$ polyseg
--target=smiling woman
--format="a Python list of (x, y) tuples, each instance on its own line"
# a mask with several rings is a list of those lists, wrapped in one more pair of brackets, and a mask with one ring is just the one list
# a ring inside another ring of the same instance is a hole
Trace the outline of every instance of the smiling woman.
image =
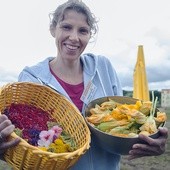
[[(94, 1), (84, 0), (84, 2), (88, 4), (98, 18), (100, 30), (97, 37), (98, 41), (88, 45), (85, 50), (94, 53), (105, 55), (108, 57), (116, 69), (122, 83), (123, 89), (128, 90), (132, 90), (132, 77), (136, 59), (137, 47), (139, 44), (143, 44), (145, 49), (147, 71), (150, 89), (154, 90), (168, 89), (170, 86), (169, 76), (167, 71), (162, 71), (162, 65), (164, 65), (164, 70), (168, 70), (170, 62), (168, 58), (169, 54), (169, 37), (170, 33), (169, 26), (169, 19), (170, 15), (169, 10), (169, 0), (164, 0), (164, 2), (151, 0), (150, 1), (144, 0), (138, 3), (134, 0), (129, 0), (128, 2), (107, 0), (107, 4), (105, 1), (92, 0)], [(43, 59), (45, 56), (50, 55), (52, 56), (56, 54), (53, 44), (53, 39), (49, 37), (49, 31), (47, 28), (49, 21), (48, 15), (51, 10), (52, 12), (57, 1), (53, 0), (49, 2), (45, 1), (41, 2), (40, 0), (35, 1), (31, 0), (24, 3), (22, 0), (18, 0), (15, 2), (10, 0), (1, 2), (0, 9), (0, 18), (2, 27), (0, 33), (0, 48), (1, 46), (0, 55), (1, 56), (0, 69), (1, 74), (0, 81), (0, 86), (9, 82), (17, 81), (17, 76), (25, 65), (32, 65)], [(62, 4), (65, 0), (58, 0), (56, 4)], [(41, 11), (39, 8), (41, 3)], [(145, 9), (145, 13), (143, 13), (143, 9)], [(152, 14), (150, 12), (152, 8)], [(159, 76), (153, 76), (155, 75), (161, 75)]]
[[(91, 30), (90, 26), (86, 23), (86, 16), (82, 13), (71, 10), (66, 9), (68, 10), (64, 11), (64, 16), (60, 16), (61, 19), (64, 18), (63, 20), (59, 20), (56, 26), (53, 24), (56, 22), (52, 22), (50, 29), (52, 35), (55, 39), (56, 45), (58, 49), (57, 56), (57, 58), (56, 58), (50, 62), (51, 69), (56, 76), (61, 79), (68, 83), (74, 84), (78, 84), (82, 82), (83, 81), (82, 72), (82, 66), (81, 68), (79, 57), (86, 47), (91, 35), (90, 30)], [(71, 71), (75, 71), (72, 74)], [(72, 69), (69, 68), (73, 68), (74, 66), (74, 70)], [(54, 12), (54, 16), (58, 14), (55, 14)]]
[[(53, 55), (32, 66), (26, 66), (19, 75), (18, 81), (41, 83), (52, 87), (61, 94), (68, 98), (68, 100), (76, 106), (83, 115), (85, 114), (85, 110), (89, 102), (100, 97), (113, 96), (122, 96), (122, 88), (116, 72), (108, 58), (102, 55), (93, 54), (91, 49), (89, 53), (84, 53), (92, 37), (95, 37), (98, 29), (97, 24), (97, 19), (86, 4), (80, 0), (68, 0), (57, 7), (52, 14), (52, 19), (50, 23), (50, 32), (55, 42), (56, 50)], [(113, 1), (109, 4), (102, 1), (95, 1), (95, 7), (100, 7), (96, 4), (103, 4), (102, 9), (106, 9), (107, 17), (106, 15), (103, 20), (109, 22), (104, 26), (107, 30), (104, 30), (103, 39), (99, 38), (100, 45), (97, 51), (102, 53), (104, 52), (109, 53), (109, 49), (113, 49), (115, 46), (115, 41), (117, 42), (124, 37), (125, 30), (132, 39), (131, 33), (134, 28), (128, 32), (126, 28), (130, 26), (130, 23), (125, 18), (123, 11), (128, 9), (128, 11), (124, 13), (128, 15), (131, 12), (127, 6), (115, 3), (113, 6)], [(98, 169), (96, 170), (110, 169), (119, 170), (120, 155), (118, 154), (108, 152), (96, 145), (99, 142), (92, 136), (91, 147), (71, 169), (78, 170), (87, 170)], [(140, 139), (146, 141), (145, 145), (138, 144), (129, 152), (131, 159), (141, 157), (141, 156), (162, 154), (164, 152), (167, 135), (167, 129), (165, 128), (160, 129), (160, 136), (154, 140), (148, 137), (140, 136)], [(117, 62), (121, 59), (125, 60), (127, 65), (132, 64), (133, 58), (127, 55), (127, 50), (125, 56), (117, 50), (114, 63), (118, 65), (118, 72), (125, 68), (124, 62)], [(110, 40), (110, 36), (116, 38), (118, 33), (116, 30), (118, 24), (120, 33), (119, 38), (114, 41)], [(37, 51), (37, 45), (41, 43), (37, 43), (34, 48), (28, 51)], [(38, 35), (37, 27), (34, 26), (36, 34), (34, 38)], [(119, 15), (114, 15), (114, 12), (120, 11)], [(126, 71), (126, 79), (130, 79)], [(48, 42), (45, 46), (46, 50), (49, 45)], [(26, 35), (25, 28), (24, 31), (24, 40)], [(43, 33), (39, 39), (42, 40), (42, 35), (44, 35)], [(100, 14), (105, 15), (100, 10)], [(35, 43), (33, 38), (31, 43)], [(127, 48), (126, 43), (125, 44), (125, 51)], [(39, 12), (39, 4), (37, 8)], [(122, 50), (122, 46), (118, 49)], [(43, 48), (39, 48), (43, 52)], [(42, 56), (48, 52), (47, 50)], [(122, 56), (118, 56), (119, 52)], [(144, 14), (143, 11), (139, 14)], [(163, 145), (160, 147), (160, 142)], [(40, 15), (36, 13), (35, 16)], [(132, 42), (127, 40), (125, 42)], [(115, 22), (111, 22), (112, 19)], [(39, 41), (44, 43), (45, 41)], [(51, 54), (51, 49), (49, 48), (50, 52)], [(31, 65), (29, 62), (27, 65)], [(139, 11), (135, 13), (136, 15)], [(111, 52), (110, 54), (115, 54)]]

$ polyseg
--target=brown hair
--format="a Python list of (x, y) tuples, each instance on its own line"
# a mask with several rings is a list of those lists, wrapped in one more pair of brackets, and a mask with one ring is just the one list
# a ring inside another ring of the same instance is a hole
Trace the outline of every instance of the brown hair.
[(80, 0), (68, 0), (68, 1), (58, 6), (56, 10), (52, 13), (50, 13), (51, 22), (50, 23), (50, 28), (55, 28), (58, 23), (59, 22), (63, 20), (64, 18), (64, 14), (66, 10), (73, 10), (77, 12), (77, 13), (81, 13), (85, 15), (87, 18), (87, 22), (91, 29), (91, 36), (95, 35), (96, 34), (98, 30), (97, 21), (94, 15), (90, 10), (88, 6)]

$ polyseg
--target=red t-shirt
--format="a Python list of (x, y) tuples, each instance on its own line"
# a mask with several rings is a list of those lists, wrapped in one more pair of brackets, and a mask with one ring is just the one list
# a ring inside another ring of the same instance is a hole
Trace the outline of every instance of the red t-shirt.
[(67, 93), (73, 102), (81, 112), (82, 110), (83, 103), (80, 99), (81, 96), (83, 92), (84, 88), (84, 84), (83, 82), (79, 84), (75, 85), (69, 84), (65, 82), (55, 75), (53, 71), (50, 68), (50, 70), (53, 75), (58, 81), (60, 84), (64, 89)]

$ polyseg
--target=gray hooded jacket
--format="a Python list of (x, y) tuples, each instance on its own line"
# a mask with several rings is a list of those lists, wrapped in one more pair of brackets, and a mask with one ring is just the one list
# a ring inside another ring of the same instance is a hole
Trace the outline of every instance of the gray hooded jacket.
[[(83, 101), (83, 106), (82, 113), (83, 115), (86, 107), (89, 102), (100, 97), (111, 96), (116, 96), (114, 95), (122, 96), (122, 89), (118, 78), (116, 72), (108, 59), (102, 56), (96, 56), (92, 54), (88, 53), (81, 56), (81, 60), (83, 68), (84, 90), (81, 100)], [(97, 141), (92, 137), (91, 146), (89, 150), (85, 153), (71, 170), (119, 170), (120, 155), (108, 153), (97, 145)], [(50, 86), (66, 97), (71, 101), (70, 97), (51, 73), (49, 67), (49, 63), (54, 57), (50, 57), (36, 65), (29, 67), (25, 67), (19, 76), (18, 81), (30, 82), (41, 83)]]

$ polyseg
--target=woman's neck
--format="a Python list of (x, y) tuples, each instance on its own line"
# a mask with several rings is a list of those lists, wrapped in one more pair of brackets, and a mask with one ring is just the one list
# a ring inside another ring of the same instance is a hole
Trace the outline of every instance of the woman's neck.
[(54, 59), (50, 62), (50, 67), (55, 75), (65, 82), (71, 84), (78, 84), (82, 82), (83, 82), (83, 70), (80, 60), (78, 60), (71, 62), (63, 61), (56, 58)]

